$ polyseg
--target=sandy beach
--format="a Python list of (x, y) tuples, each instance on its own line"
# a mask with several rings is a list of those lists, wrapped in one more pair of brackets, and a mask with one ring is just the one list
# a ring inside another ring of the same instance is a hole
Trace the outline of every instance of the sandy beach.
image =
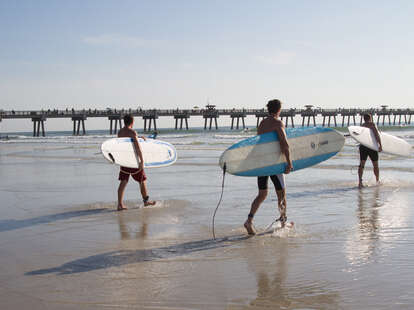
[[(177, 163), (170, 167), (147, 170), (149, 194), (157, 202), (156, 206), (144, 209), (136, 183), (129, 181), (126, 194), (128, 211), (115, 212), (118, 168), (110, 164), (99, 155), (99, 146), (107, 137), (103, 135), (84, 137), (13, 138), (0, 143), (0, 185), (1, 201), (0, 224), (0, 298), (3, 309), (308, 309), (411, 309), (414, 302), (412, 294), (414, 227), (413, 207), (414, 195), (414, 159), (381, 154), (380, 163), (382, 185), (375, 185), (371, 162), (367, 162), (365, 176), (366, 188), (357, 189), (358, 152), (354, 142), (348, 138), (344, 148), (337, 156), (315, 167), (295, 172), (286, 177), (289, 220), (296, 222), (294, 228), (274, 231), (248, 238), (242, 225), (249, 211), (250, 204), (256, 194), (256, 179), (226, 175), (223, 200), (217, 213), (215, 224), (217, 239), (212, 238), (212, 216), (221, 192), (222, 174), (217, 160), (225, 148), (252, 133), (218, 132), (201, 132), (160, 134), (159, 138), (175, 144), (179, 155)], [(255, 218), (256, 228), (261, 232), (278, 216), (275, 193), (271, 192)], [(393, 133), (414, 144), (414, 130), (408, 128)]]

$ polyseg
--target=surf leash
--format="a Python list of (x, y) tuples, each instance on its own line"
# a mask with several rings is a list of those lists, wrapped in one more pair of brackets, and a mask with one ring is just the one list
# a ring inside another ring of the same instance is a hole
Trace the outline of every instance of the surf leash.
[(212, 229), (213, 237), (214, 241), (216, 239), (215, 234), (215, 219), (216, 213), (221, 203), (223, 197), (224, 189), (225, 176), (226, 170), (226, 163), (224, 163), (223, 168), (222, 185), (221, 193), (219, 201), (216, 207), (213, 215), (212, 224)]

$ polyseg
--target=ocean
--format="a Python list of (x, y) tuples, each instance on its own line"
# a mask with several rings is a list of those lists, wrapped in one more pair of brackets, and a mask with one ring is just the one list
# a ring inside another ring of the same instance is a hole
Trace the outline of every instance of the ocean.
[[(101, 142), (113, 137), (107, 130), (89, 131), (87, 136), (72, 136), (70, 132), (48, 132), (46, 137), (31, 137), (32, 133), (3, 133), (0, 140), (0, 188), (1, 198), (0, 221), (0, 297), (3, 309), (117, 309), (121, 308), (142, 309), (412, 309), (414, 302), (412, 291), (414, 243), (414, 159), (381, 154), (379, 162), (381, 185), (376, 185), (371, 162), (367, 161), (364, 176), (365, 188), (359, 189), (357, 172), (359, 161), (358, 145), (348, 136), (343, 150), (334, 157), (318, 165), (286, 175), (288, 220), (296, 223), (292, 229), (279, 229), (250, 238), (246, 237), (243, 225), (257, 191), (256, 179), (225, 174), (222, 200), (215, 218), (216, 241), (212, 237), (212, 217), (222, 191), (223, 174), (218, 164), (219, 155), (233, 143), (256, 134), (254, 130), (206, 130), (197, 128), (187, 131), (160, 129), (157, 139), (172, 143), (178, 151), (178, 161), (170, 167), (146, 169), (149, 196), (158, 202), (154, 207), (144, 208), (137, 184), (131, 179), (124, 194), (128, 211), (116, 212), (116, 206), (119, 168), (106, 161), (100, 153)], [(254, 223), (257, 230), (262, 233), (278, 216), (276, 194), (269, 186), (269, 195), (258, 211)], [(380, 129), (404, 139), (414, 146), (414, 127), (406, 126)]]

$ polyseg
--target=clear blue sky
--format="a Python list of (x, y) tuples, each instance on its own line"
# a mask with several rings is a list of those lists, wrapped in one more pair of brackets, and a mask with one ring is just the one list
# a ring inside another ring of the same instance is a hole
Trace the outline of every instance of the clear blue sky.
[(397, 108), (414, 107), (413, 82), (414, 65), (412, 60), (414, 53), (413, 32), (414, 1), (236, 1), (168, 0), (128, 1), (88, 1), (0, 0), (0, 109), (10, 110), (82, 108), (127, 108), (139, 106), (146, 108), (187, 108), (204, 105), (207, 100), (221, 108), (239, 107), (260, 108), (271, 98), (280, 98), (287, 107), (301, 107), (307, 103), (327, 108), (344, 107), (377, 107), (384, 104)]

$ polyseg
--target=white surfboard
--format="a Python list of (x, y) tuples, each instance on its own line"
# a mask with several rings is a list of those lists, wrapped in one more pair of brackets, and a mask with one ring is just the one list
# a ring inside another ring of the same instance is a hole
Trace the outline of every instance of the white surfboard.
[[(409, 143), (402, 139), (392, 135), (383, 132), (379, 132), (381, 140), (382, 148), (382, 152), (390, 154), (409, 157), (412, 149), (412, 147)], [(365, 127), (357, 126), (349, 126), (348, 130), (352, 138), (353, 138), (359, 143), (373, 150), (378, 151), (378, 145), (374, 133), (371, 129)]]
[[(276, 132), (270, 132), (245, 139), (233, 145), (229, 148), (221, 155), (219, 163), (222, 168), (226, 165), (226, 171), (232, 174), (242, 176), (266, 176), (284, 173), (287, 164), (285, 157), (281, 152), (278, 136)], [(315, 165), (335, 155), (342, 149), (345, 139), (341, 133), (329, 128), (313, 127), (309, 128), (292, 128), (286, 129), (286, 133), (289, 145), (291, 159), (293, 164), (294, 171)]]
[[(144, 168), (161, 167), (167, 166), (173, 164), (177, 159), (177, 152), (173, 145), (167, 142), (159, 140), (149, 139), (145, 141), (142, 139), (138, 139), (140, 144), (144, 160)], [(105, 141), (101, 146), (102, 153), (106, 159), (112, 163), (131, 168), (138, 168), (139, 159), (136, 155), (134, 148), (133, 143), (131, 138), (114, 138)]]

